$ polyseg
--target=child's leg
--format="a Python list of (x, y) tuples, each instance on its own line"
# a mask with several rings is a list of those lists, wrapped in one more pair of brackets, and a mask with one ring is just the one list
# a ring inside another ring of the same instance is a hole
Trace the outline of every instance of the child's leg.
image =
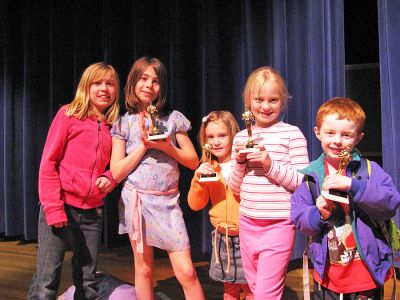
[(36, 299), (54, 299), (56, 298), (60, 280), (65, 250), (66, 230), (65, 228), (57, 229), (47, 225), (42, 206), (40, 210), (38, 226), (38, 247), (36, 272), (33, 277), (31, 285), (29, 289), (27, 299), (33, 300)]
[(258, 257), (258, 253), (256, 247), (258, 241), (257, 232), (258, 226), (254, 223), (252, 219), (240, 215), (239, 222), (240, 250), (243, 269), (249, 287), (252, 292), (255, 292), (257, 273)]
[(131, 245), (134, 255), (135, 282), (135, 289), (136, 295), (138, 300), (146, 299), (153, 300), (154, 298), (153, 286), (153, 282), (154, 260), (153, 247), (146, 245), (146, 243), (143, 244), (143, 253), (138, 253), (136, 249), (136, 242), (131, 241)]
[(254, 297), (248, 285), (249, 284), (242, 284), (241, 287), (243, 291), (244, 297), (245, 300), (254, 300)]
[(239, 284), (227, 282), (225, 282), (224, 285), (224, 295), (223, 299), (226, 300), (238, 300), (240, 299), (240, 295), (241, 285)]
[(103, 211), (102, 207), (85, 210), (66, 205), (66, 211), (69, 221), (69, 229), (71, 246), (73, 254), (71, 261), (72, 261), (73, 270), (73, 282), (75, 287), (75, 291), (74, 295), (75, 299), (98, 299), (99, 296), (97, 291), (96, 280), (96, 271), (98, 251), (100, 244), (103, 219)]
[(204, 294), (191, 259), (190, 249), (186, 249), (188, 250), (168, 252), (169, 257), (174, 271), (174, 273), (183, 288), (186, 299), (198, 299), (200, 300), (205, 299)]
[(248, 283), (254, 295), (255, 299), (280, 299), (282, 296), (285, 276), (291, 253), (294, 242), (294, 225), (288, 220), (257, 220), (251, 219), (241, 216), (239, 225), (242, 261)]
[(263, 247), (260, 253), (258, 263), (258, 270), (256, 288), (254, 295), (256, 299), (281, 299), (283, 292), (286, 273), (292, 250), (294, 244), (295, 230), (293, 225), (290, 220), (275, 220), (269, 222), (265, 229), (266, 233), (260, 243)]

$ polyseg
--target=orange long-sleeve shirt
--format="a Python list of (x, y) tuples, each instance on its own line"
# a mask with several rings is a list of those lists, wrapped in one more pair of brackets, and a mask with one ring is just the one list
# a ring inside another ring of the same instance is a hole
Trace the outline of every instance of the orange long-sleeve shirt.
[(222, 176), (220, 168), (217, 162), (213, 161), (214, 169), (216, 172), (220, 173), (220, 181), (212, 182), (199, 182), (199, 178), (197, 174), (194, 175), (188, 195), (188, 203), (190, 208), (196, 211), (205, 208), (209, 200), (211, 200), (211, 207), (209, 211), (211, 224), (216, 228), (218, 227), (218, 231), (223, 234), (226, 234), (224, 227), (220, 227), (219, 224), (223, 223), (227, 223), (234, 226), (229, 228), (228, 234), (231, 236), (237, 236), (239, 233), (238, 227), (239, 205), (240, 200), (238, 196), (234, 195)]

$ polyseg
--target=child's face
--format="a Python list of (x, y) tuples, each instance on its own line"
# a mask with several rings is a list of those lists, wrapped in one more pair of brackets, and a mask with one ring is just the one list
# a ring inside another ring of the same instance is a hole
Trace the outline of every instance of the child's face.
[(250, 101), (251, 109), (255, 119), (255, 125), (259, 127), (268, 127), (278, 122), (280, 113), (282, 109), (283, 104), (281, 96), (280, 90), (276, 82), (272, 81), (266, 81), (263, 85), (259, 90), (255, 90), (253, 94), (252, 92)]
[(232, 144), (228, 129), (223, 123), (219, 122), (209, 122), (205, 130), (206, 140), (213, 145), (211, 152), (217, 158), (219, 163), (226, 162), (230, 160), (231, 154)]
[(135, 93), (139, 100), (140, 100), (140, 104), (144, 106), (145, 108), (158, 98), (160, 93), (160, 86), (158, 77), (153, 67), (149, 66), (144, 72), (136, 84), (135, 89)]
[(347, 119), (343, 119), (339, 120), (337, 114), (330, 114), (325, 117), (321, 124), (320, 128), (315, 127), (314, 130), (317, 137), (321, 142), (321, 145), (324, 152), (329, 163), (333, 166), (337, 166), (340, 161), (339, 155), (341, 151), (345, 149), (351, 144), (351, 150), (360, 142), (364, 134), (358, 132), (358, 128), (354, 122)]
[(116, 94), (116, 85), (115, 78), (112, 72), (109, 71), (101, 78), (95, 81), (90, 84), (89, 93), (89, 98), (91, 105), (92, 110), (98, 114), (102, 114), (110, 106), (114, 103)]

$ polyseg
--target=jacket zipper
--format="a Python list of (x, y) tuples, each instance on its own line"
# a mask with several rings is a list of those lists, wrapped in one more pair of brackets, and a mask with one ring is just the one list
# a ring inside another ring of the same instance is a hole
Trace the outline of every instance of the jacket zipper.
[(90, 185), (89, 190), (83, 202), (83, 206), (87, 201), (91, 193), (92, 189), (92, 179), (95, 167), (97, 163), (98, 154), (98, 150), (99, 146), (101, 128), (100, 125), (100, 121), (97, 120), (97, 142), (95, 154), (95, 160), (93, 165), (92, 168), (90, 176)]

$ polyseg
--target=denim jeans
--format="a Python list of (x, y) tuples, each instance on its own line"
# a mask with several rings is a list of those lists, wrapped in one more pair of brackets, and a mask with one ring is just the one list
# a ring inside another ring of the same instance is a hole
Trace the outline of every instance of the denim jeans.
[(85, 210), (65, 205), (65, 209), (68, 219), (68, 225), (62, 228), (57, 228), (47, 225), (44, 214), (43, 207), (40, 208), (38, 227), (38, 245), (37, 268), (32, 280), (28, 295), (28, 299), (56, 299), (61, 276), (62, 266), (66, 247), (69, 243), (73, 253), (71, 261), (72, 265), (73, 282), (76, 288), (74, 296), (74, 299), (98, 299), (98, 294), (96, 289), (95, 278), (98, 251), (100, 243), (103, 219), (103, 211), (102, 207)]

